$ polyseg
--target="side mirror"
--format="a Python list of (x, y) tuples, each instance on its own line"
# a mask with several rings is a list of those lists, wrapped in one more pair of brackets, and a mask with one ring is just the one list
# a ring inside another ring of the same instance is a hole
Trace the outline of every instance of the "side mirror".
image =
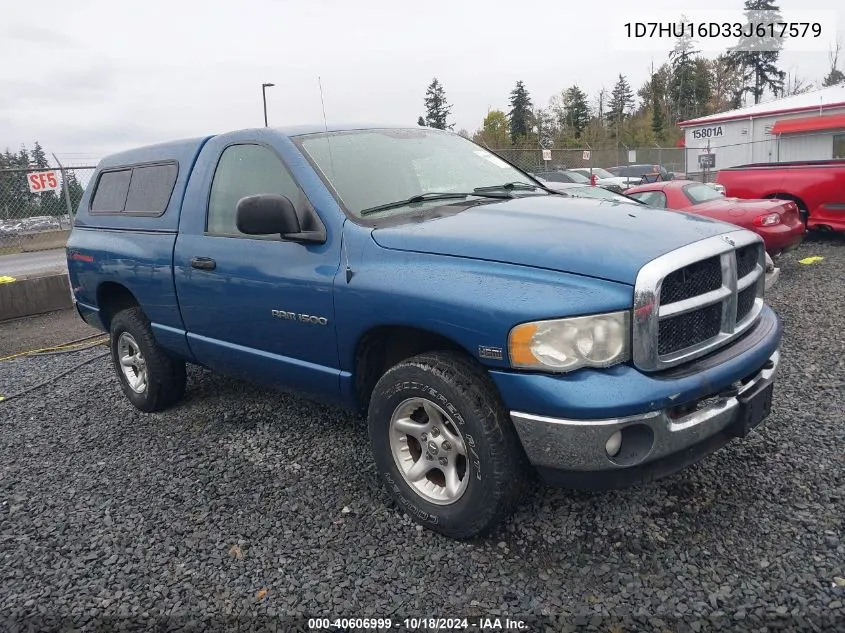
[(250, 235), (280, 235), (283, 240), (294, 242), (324, 244), (328, 240), (325, 228), (314, 211), (305, 210), (301, 221), (291, 200), (286, 196), (275, 194), (259, 194), (242, 198), (238, 202), (236, 210), (236, 226), (240, 232)]
[(238, 202), (236, 210), (236, 226), (240, 232), (250, 235), (267, 235), (278, 234), (282, 235), (300, 232), (300, 223), (293, 204), (286, 196), (275, 194), (260, 194), (241, 198)]

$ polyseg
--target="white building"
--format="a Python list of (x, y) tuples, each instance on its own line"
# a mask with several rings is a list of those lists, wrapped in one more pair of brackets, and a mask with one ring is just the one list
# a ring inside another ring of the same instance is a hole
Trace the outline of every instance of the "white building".
[(712, 153), (710, 169), (716, 170), (750, 163), (832, 159), (837, 158), (845, 159), (845, 83), (805, 93), (682, 122), (678, 125), (685, 130), (684, 142), (687, 173), (700, 173), (704, 154)]

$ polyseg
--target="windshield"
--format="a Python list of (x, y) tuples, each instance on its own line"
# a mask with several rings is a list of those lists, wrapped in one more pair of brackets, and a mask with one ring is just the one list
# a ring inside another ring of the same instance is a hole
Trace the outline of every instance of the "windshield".
[[(461, 136), (429, 128), (371, 129), (305, 135), (296, 140), (333, 187), (349, 212), (360, 218), (363, 211), (386, 205), (392, 208), (377, 211), (378, 215), (407, 213), (425, 206), (461, 203), (460, 199), (446, 201), (434, 197), (392, 206), (391, 204), (426, 194), (467, 194), (467, 200), (479, 188), (498, 188), (508, 183), (537, 184), (530, 177), (514, 168), (498, 157)], [(541, 189), (511, 187), (501, 189), (501, 196), (520, 195), (548, 195)]]
[(589, 178), (583, 174), (576, 171), (566, 171), (565, 174), (570, 177), (570, 181), (576, 183), (585, 184), (590, 182)]
[(724, 196), (714, 188), (706, 184), (692, 184), (684, 187), (683, 190), (688, 199), (694, 204), (697, 204), (718, 199), (723, 199)]

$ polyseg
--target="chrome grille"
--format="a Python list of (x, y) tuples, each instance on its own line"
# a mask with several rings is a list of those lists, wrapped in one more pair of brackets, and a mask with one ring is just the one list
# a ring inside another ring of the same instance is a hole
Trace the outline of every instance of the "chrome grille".
[(753, 286), (739, 292), (737, 300), (737, 320), (740, 321), (751, 312), (757, 297), (757, 288)]
[(720, 257), (713, 257), (708, 259), (686, 266), (669, 274), (663, 281), (660, 296), (660, 304), (671, 303), (694, 297), (719, 288), (722, 283), (722, 274)]
[(655, 371), (675, 366), (706, 354), (728, 343), (747, 329), (757, 318), (762, 310), (765, 267), (765, 253), (761, 239), (752, 232), (741, 230), (705, 239), (664, 255), (643, 267), (636, 281), (633, 326), (633, 360), (635, 365), (645, 371)]
[(692, 344), (701, 342), (716, 336), (720, 331), (722, 315), (722, 309), (720, 304), (712, 304), (701, 309), (671, 317), (661, 320), (659, 324), (658, 341), (658, 355), (663, 356), (676, 352)]
[(759, 258), (758, 247), (756, 243), (736, 250), (737, 268), (737, 274), (738, 278), (744, 277), (752, 271), (757, 263)]

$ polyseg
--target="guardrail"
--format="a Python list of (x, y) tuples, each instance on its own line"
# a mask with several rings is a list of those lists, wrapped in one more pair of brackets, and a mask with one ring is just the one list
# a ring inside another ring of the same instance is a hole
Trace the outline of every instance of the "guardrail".
[(6, 254), (32, 252), (55, 249), (64, 249), (70, 234), (70, 229), (57, 229), (45, 231), (21, 233), (9, 236), (4, 236), (0, 245), (0, 254)]

